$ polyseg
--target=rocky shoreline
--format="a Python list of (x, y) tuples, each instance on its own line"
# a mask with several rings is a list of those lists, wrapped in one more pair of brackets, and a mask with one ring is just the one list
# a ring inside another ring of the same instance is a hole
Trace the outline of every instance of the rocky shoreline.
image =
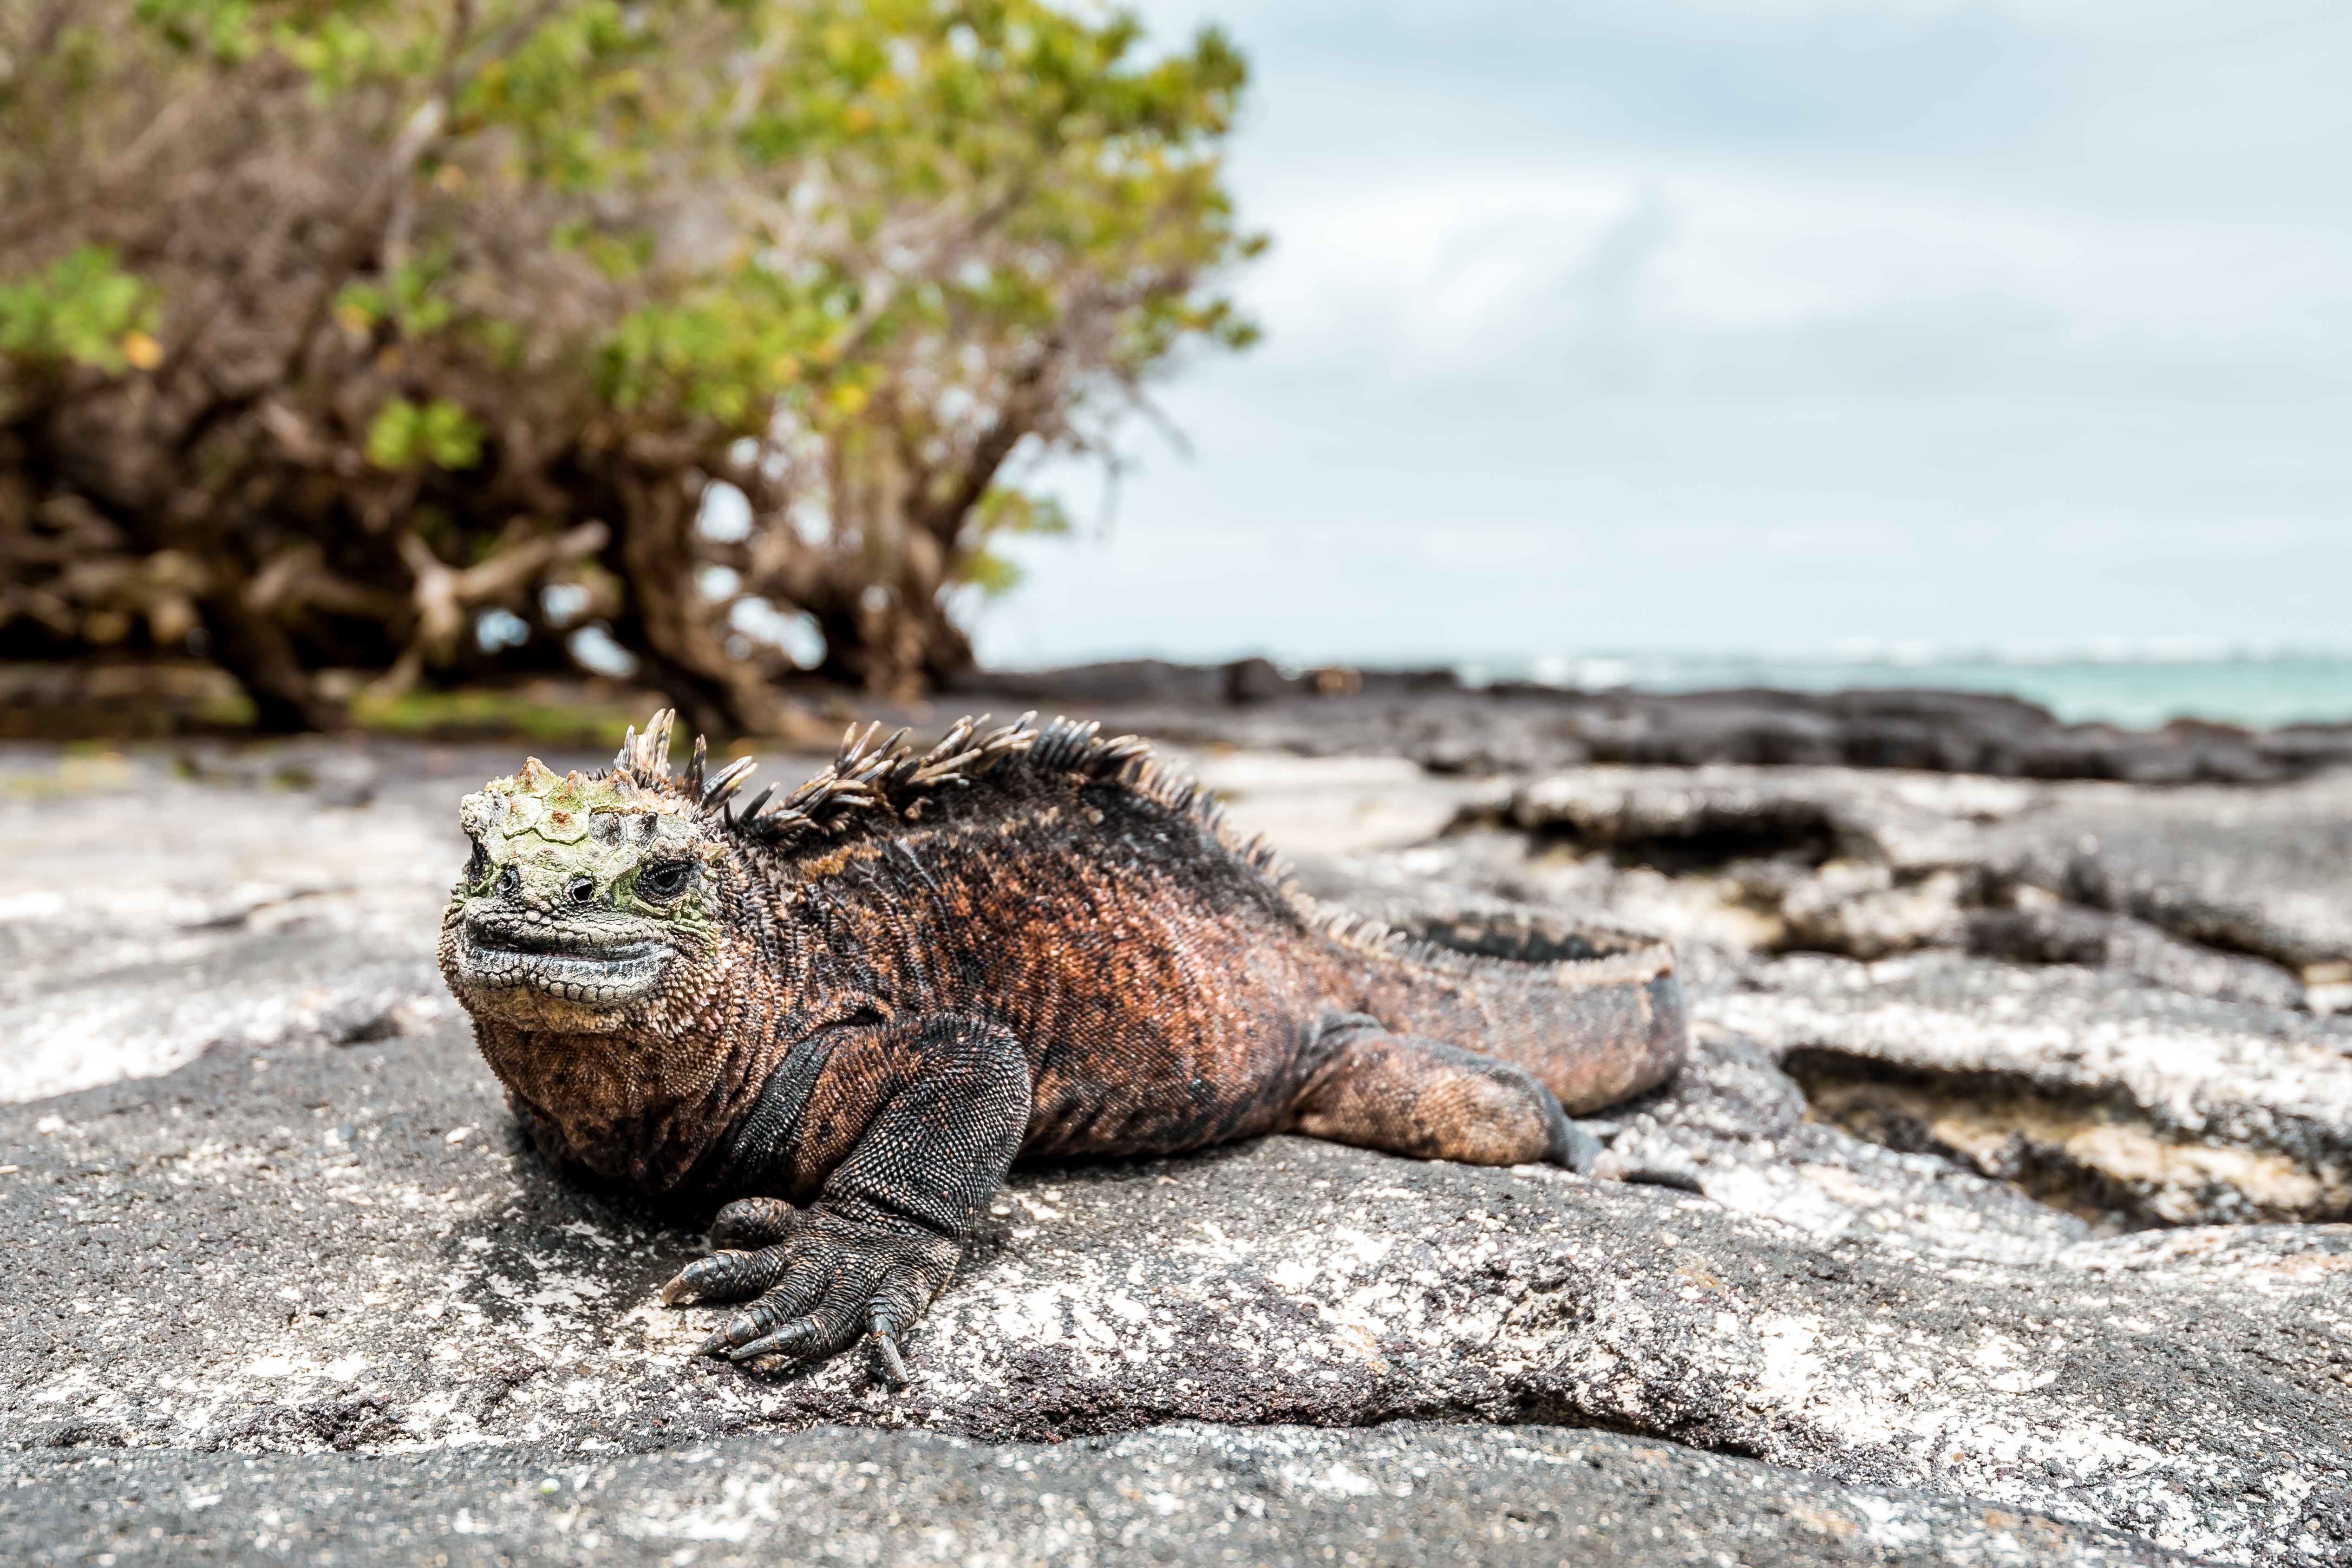
[(1028, 673), (974, 671), (943, 702), (1033, 705), (1102, 717), (1108, 729), (1182, 742), (1325, 755), (1402, 755), (1435, 771), (1475, 774), (1525, 773), (1588, 764), (1836, 766), (1960, 773), (2008, 778), (2108, 780), (2138, 784), (2280, 782), (2352, 765), (2352, 723), (2290, 725), (2263, 731), (2188, 719), (2145, 732), (2098, 723), (2063, 724), (2036, 704), (1992, 693), (1896, 689), (1815, 693), (1755, 689), (1666, 693), (1581, 690), (1512, 682), (1465, 689), (1451, 670), (1360, 670), (1339, 667), (1290, 673), (1260, 658), (1212, 667), (1136, 660)]
[[(1769, 766), (1718, 731), (1684, 762), (1640, 749), (1698, 732), (1687, 706), (1602, 754), (1553, 699), (1305, 690), (1095, 695), (1092, 711), (1172, 739), (1244, 826), (1270, 833), (1316, 894), (1452, 941), (1528, 906), (1566, 907), (1675, 935), (1701, 1026), (1693, 1067), (1669, 1088), (1596, 1121), (1611, 1180), (1415, 1163), (1290, 1138), (1153, 1161), (1021, 1170), (988, 1246), (909, 1342), (919, 1383), (892, 1395), (847, 1359), (780, 1379), (689, 1358), (708, 1311), (661, 1309), (654, 1287), (695, 1245), (690, 1223), (562, 1184), (519, 1143), (429, 961), (463, 788), (518, 760), (508, 750), (336, 741), (89, 755), (24, 744), (0, 752), (9, 862), (0, 1069), (0, 1206), (25, 1240), (0, 1408), (0, 1544), (26, 1562), (315, 1558), (759, 1562), (826, 1544), (856, 1560), (1764, 1563), (2352, 1562), (2352, 777), (2268, 738), (2173, 738), (2168, 784), (2063, 773), (1852, 764), (1861, 729)], [(1982, 735), (1937, 754), (1984, 761)]]

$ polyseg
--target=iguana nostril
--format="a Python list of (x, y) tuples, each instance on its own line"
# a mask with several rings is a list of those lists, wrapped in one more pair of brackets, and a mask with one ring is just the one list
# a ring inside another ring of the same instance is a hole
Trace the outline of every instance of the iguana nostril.
[(595, 883), (590, 877), (579, 876), (572, 879), (567, 889), (570, 898), (576, 903), (586, 903), (592, 901), (595, 893)]
[(510, 896), (519, 892), (521, 885), (519, 869), (513, 867), (508, 867), (500, 879), (500, 892)]

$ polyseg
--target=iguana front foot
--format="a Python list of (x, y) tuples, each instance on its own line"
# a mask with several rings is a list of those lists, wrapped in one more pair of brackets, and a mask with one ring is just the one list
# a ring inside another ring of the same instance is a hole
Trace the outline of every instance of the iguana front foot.
[(867, 1335), (885, 1376), (901, 1385), (909, 1380), (897, 1341), (949, 1283), (961, 1251), (955, 1243), (897, 1215), (847, 1215), (821, 1203), (801, 1213), (784, 1238), (753, 1251), (722, 1250), (687, 1268), (663, 1289), (665, 1301), (758, 1298), (700, 1346), (699, 1354), (724, 1355), (740, 1363), (772, 1355), (799, 1360), (827, 1355)]
[(719, 1210), (708, 1233), (713, 1254), (687, 1266), (662, 1288), (661, 1298), (667, 1306), (703, 1301), (731, 1301), (756, 1296), (776, 1283), (782, 1269), (782, 1257), (762, 1257), (762, 1252), (791, 1234), (802, 1212), (782, 1199), (757, 1197), (733, 1201)]

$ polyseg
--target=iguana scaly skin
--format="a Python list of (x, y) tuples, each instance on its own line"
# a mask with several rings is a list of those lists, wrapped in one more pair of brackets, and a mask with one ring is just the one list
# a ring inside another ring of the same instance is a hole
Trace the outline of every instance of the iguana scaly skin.
[(461, 817), (475, 849), (445, 915), (440, 963), (518, 1112), (552, 1156), (645, 1192), (722, 1201), (711, 1256), (684, 1268), (665, 1299), (754, 1300), (703, 1348), (735, 1358), (822, 1355), (868, 1333), (886, 1373), (904, 1380), (897, 1341), (943, 1289), (1013, 1157), (1166, 1152), (1285, 1130), (1422, 1158), (1588, 1166), (1598, 1147), (1567, 1120), (1664, 1081), (1683, 1059), (1685, 1015), (1668, 948), (1604, 932), (1500, 931), (1474, 943), (1495, 957), (1436, 948), (1320, 909), (1286, 887), (1263, 845), (1236, 845), (1207, 795), (1158, 765), (1139, 740), (1097, 740), (1094, 725), (1016, 723), (982, 734), (966, 719), (928, 754), (853, 731), (834, 765), (777, 804), (770, 789), (735, 811), (748, 760), (706, 775), (704, 747), (673, 777), (665, 713), (602, 774), (557, 776), (536, 761), (466, 798)]

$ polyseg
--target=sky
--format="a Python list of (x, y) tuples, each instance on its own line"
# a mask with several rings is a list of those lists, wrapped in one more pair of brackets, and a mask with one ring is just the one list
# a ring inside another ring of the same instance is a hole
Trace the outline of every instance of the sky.
[(2338, 0), (1151, 0), (1139, 7), (1155, 37), (1223, 25), (1254, 62), (1254, 86), (1229, 164), (1244, 218), (1274, 242), (1233, 284), (1267, 335), (1245, 354), (1192, 358), (1155, 391), (1184, 448), (1136, 424), (1114, 492), (1094, 468), (1040, 470), (1082, 522), (1077, 539), (1023, 542), (1024, 585), (979, 613), (982, 658), (1016, 666), (1135, 655), (1400, 663), (1625, 650), (1727, 650), (1895, 642), (1954, 649), (2092, 638), (2352, 647), (2352, 10)]

